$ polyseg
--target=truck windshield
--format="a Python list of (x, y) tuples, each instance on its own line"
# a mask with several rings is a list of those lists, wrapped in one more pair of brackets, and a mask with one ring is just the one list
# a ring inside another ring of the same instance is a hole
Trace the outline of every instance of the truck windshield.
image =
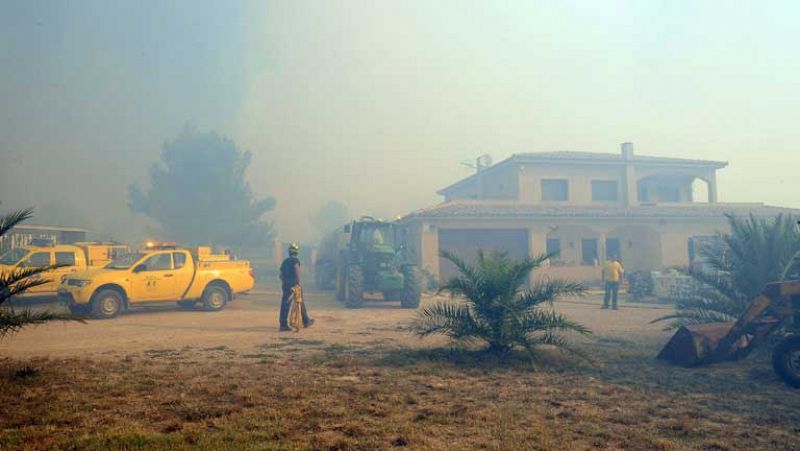
[(130, 253), (128, 254), (124, 254), (117, 257), (110, 263), (105, 267), (108, 269), (123, 270), (128, 269), (134, 265), (138, 261), (146, 254), (140, 253)]
[(16, 248), (18, 249), (13, 249), (5, 253), (0, 256), (0, 264), (6, 265), (10, 266), (15, 265), (26, 256), (29, 252), (28, 250), (20, 248)]
[(394, 247), (394, 231), (392, 227), (387, 225), (382, 226), (368, 226), (363, 228), (359, 238), (361, 242), (368, 246), (384, 246)]

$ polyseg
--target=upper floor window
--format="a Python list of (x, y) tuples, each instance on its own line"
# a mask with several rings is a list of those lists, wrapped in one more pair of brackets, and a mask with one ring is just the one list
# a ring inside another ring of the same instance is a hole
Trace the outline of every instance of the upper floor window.
[(617, 201), (619, 197), (619, 189), (617, 181), (592, 181), (592, 201), (603, 201), (608, 202), (613, 201)]
[(544, 179), (541, 181), (542, 197), (542, 201), (565, 201), (569, 200), (569, 194), (568, 181), (564, 179)]

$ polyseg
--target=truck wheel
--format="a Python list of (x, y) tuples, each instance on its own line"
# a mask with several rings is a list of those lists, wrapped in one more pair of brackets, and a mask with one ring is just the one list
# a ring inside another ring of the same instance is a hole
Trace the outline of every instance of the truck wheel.
[(193, 300), (184, 300), (182, 301), (177, 301), (177, 305), (182, 309), (189, 310), (193, 309), (196, 304), (197, 301)]
[(772, 355), (772, 363), (775, 371), (788, 385), (796, 388), (800, 388), (800, 335), (791, 335), (781, 341), (775, 348)]
[(202, 297), (203, 306), (206, 311), (219, 311), (224, 308), (228, 301), (228, 294), (225, 289), (217, 285), (211, 285), (204, 290)]
[(351, 308), (361, 308), (363, 304), (363, 272), (360, 266), (353, 265), (349, 267), (348, 271), (346, 307)]
[(118, 291), (111, 289), (103, 289), (93, 295), (91, 305), (91, 312), (94, 317), (100, 319), (109, 319), (118, 315), (123, 307), (123, 302), (122, 297)]
[(412, 266), (403, 268), (404, 282), (404, 288), (403, 295), (401, 299), (401, 308), (414, 309), (419, 306), (421, 295), (421, 279), (417, 268)]
[(91, 304), (70, 304), (68, 307), (71, 313), (75, 315), (87, 315), (91, 313)]

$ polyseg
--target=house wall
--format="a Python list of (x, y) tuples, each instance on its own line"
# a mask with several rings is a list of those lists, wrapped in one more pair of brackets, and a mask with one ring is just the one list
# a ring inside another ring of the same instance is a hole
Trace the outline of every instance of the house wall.
[[(530, 204), (555, 205), (587, 205), (600, 206), (604, 205), (615, 206), (622, 205), (623, 198), (622, 191), (622, 167), (618, 165), (611, 165), (605, 166), (593, 165), (525, 164), (520, 172), (520, 202)], [(564, 179), (568, 181), (569, 191), (569, 200), (565, 202), (544, 201), (542, 197), (541, 182), (546, 179)], [(618, 185), (618, 200), (614, 202), (597, 202), (592, 200), (592, 184), (594, 180), (601, 181), (616, 181)]]
[[(659, 203), (657, 192), (659, 186), (668, 186), (677, 188), (679, 192), (678, 203), (690, 203), (694, 201), (692, 184), (695, 179), (701, 179), (709, 184), (709, 199), (701, 199), (705, 201), (716, 202), (716, 169), (703, 167), (681, 166), (666, 167), (661, 165), (611, 163), (605, 164), (590, 164), (570, 162), (562, 163), (512, 163), (484, 171), (481, 176), (468, 179), (458, 186), (448, 189), (445, 193), (445, 201), (475, 199), (498, 200), (513, 200), (527, 204), (598, 206), (636, 206), (642, 203)], [(568, 181), (569, 189), (569, 200), (564, 202), (542, 201), (541, 183), (542, 179), (563, 179)], [(618, 185), (618, 201), (605, 202), (594, 201), (592, 197), (592, 181), (616, 181)], [(640, 201), (641, 191), (646, 192), (648, 200)]]
[[(411, 226), (412, 233), (418, 233), (419, 238), (411, 241), (419, 244), (416, 253), (419, 266), (440, 277), (439, 244), (439, 231), (443, 229), (484, 229), (488, 230), (509, 229), (528, 229), (528, 255), (533, 257), (545, 253), (547, 238), (561, 239), (562, 254), (537, 272), (537, 276), (545, 275), (581, 281), (596, 282), (600, 279), (600, 267), (607, 257), (605, 244), (607, 238), (617, 238), (620, 242), (622, 260), (628, 271), (657, 270), (673, 266), (685, 266), (689, 264), (688, 242), (690, 237), (712, 235), (720, 230), (727, 231), (727, 223), (724, 217), (696, 219), (688, 218), (639, 218), (619, 217), (615, 218), (521, 218), (517, 219), (499, 218), (437, 218), (413, 220)], [(584, 264), (581, 252), (582, 239), (596, 239), (598, 243), (598, 261), (590, 264)]]

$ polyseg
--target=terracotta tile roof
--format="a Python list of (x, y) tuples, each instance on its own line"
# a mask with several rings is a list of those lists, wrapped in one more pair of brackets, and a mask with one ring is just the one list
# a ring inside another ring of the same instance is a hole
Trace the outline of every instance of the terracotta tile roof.
[(482, 203), (471, 201), (452, 201), (410, 213), (406, 218), (512, 218), (563, 217), (586, 218), (610, 218), (619, 217), (642, 218), (704, 218), (721, 217), (727, 214), (741, 215), (774, 216), (781, 214), (791, 214), (800, 217), (800, 209), (794, 209), (768, 206), (761, 204), (704, 204), (664, 206), (643, 206), (627, 208), (619, 207), (571, 206), (550, 206), (507, 203)]

